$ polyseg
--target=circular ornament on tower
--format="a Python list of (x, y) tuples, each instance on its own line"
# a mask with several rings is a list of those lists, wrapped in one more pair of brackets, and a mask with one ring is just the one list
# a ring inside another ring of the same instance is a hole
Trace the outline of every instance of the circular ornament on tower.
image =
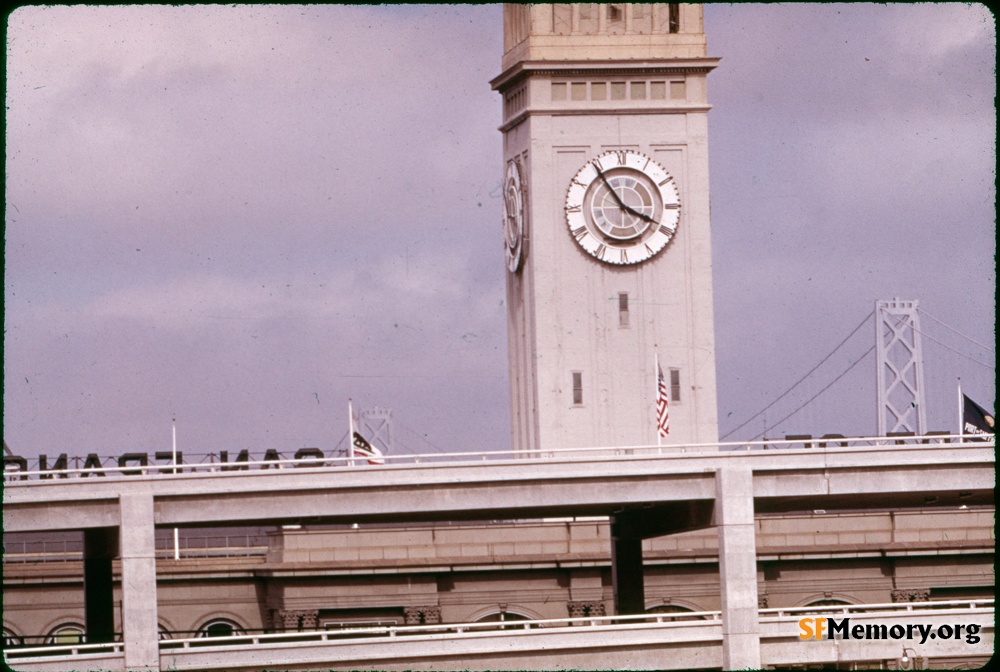
[(567, 190), (565, 209), (566, 219), (571, 235), (586, 252), (603, 262), (622, 265), (639, 263), (654, 256), (664, 248), (676, 232), (680, 216), (679, 192), (672, 176), (658, 163), (644, 154), (631, 150), (611, 150), (603, 153), (586, 163), (572, 179)]
[(523, 261), (525, 229), (525, 213), (524, 194), (519, 166), (516, 161), (510, 160), (507, 165), (507, 169), (504, 184), (504, 209), (503, 226), (507, 265), (510, 272), (515, 274), (520, 268)]

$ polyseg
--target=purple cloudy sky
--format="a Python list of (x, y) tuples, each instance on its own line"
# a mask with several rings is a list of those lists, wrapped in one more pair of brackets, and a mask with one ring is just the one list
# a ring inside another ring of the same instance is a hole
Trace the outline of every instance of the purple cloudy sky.
[[(170, 418), (177, 417), (179, 447), (188, 453), (316, 446), (330, 452), (346, 434), (348, 397), (359, 408), (393, 408), (396, 453), (509, 448), (504, 275), (498, 186), (502, 171), (499, 96), (487, 84), (501, 70), (501, 8), (492, 6), (25, 7), (8, 17), (4, 393), (4, 439), (17, 454), (116, 454), (170, 449)], [(880, 298), (917, 299), (931, 319), (923, 322), (929, 429), (951, 429), (956, 425), (955, 377), (978, 402), (992, 408), (995, 394), (995, 23), (986, 8), (966, 5), (736, 5), (706, 6), (709, 54), (724, 59), (709, 79), (715, 296), (720, 434), (728, 434), (788, 389), (852, 331)], [(875, 369), (871, 354), (803, 410), (780, 421), (850, 367), (875, 341), (871, 321), (805, 383), (729, 438), (802, 433), (871, 434), (875, 427)]]

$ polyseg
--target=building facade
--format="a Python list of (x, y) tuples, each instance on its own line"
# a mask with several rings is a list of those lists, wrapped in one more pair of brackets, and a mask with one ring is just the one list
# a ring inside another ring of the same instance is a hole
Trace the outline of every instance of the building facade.
[[(157, 566), (158, 619), (162, 638), (268, 631), (272, 632), (424, 624), (600, 616), (613, 614), (609, 526), (605, 518), (431, 526), (274, 529), (249, 535), (236, 531), (203, 538), (198, 530), (184, 531), (180, 559), (173, 559), (172, 536), (162, 535)], [(993, 596), (994, 509), (814, 513), (757, 517), (758, 602), (762, 608), (987, 599)], [(42, 548), (26, 537), (5, 540), (3, 621), (7, 643), (28, 645), (73, 640), (84, 628), (84, 593), (80, 542), (72, 539)], [(713, 529), (647, 539), (643, 548), (646, 612), (700, 612), (720, 610), (718, 537)], [(928, 660), (929, 667), (951, 669), (977, 660)], [(121, 586), (116, 588), (116, 631), (120, 632)], [(887, 666), (894, 661), (859, 661)]]
[(706, 80), (719, 60), (707, 57), (701, 6), (669, 4), (578, 4), (505, 5), (503, 71), (491, 84), (503, 96), (504, 225), (508, 267), (507, 293), (513, 449), (529, 451), (604, 445), (656, 445), (657, 362), (667, 378), (671, 396), (669, 444), (717, 441), (716, 393), (709, 209)]

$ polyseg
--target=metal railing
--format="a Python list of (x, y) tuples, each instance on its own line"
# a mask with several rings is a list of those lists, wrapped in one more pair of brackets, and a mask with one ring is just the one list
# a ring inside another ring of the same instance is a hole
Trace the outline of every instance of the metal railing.
[(77, 643), (48, 644), (36, 646), (6, 646), (3, 652), (5, 660), (10, 661), (24, 658), (43, 657), (68, 657), (77, 659), (88, 654), (115, 655), (124, 655), (124, 644), (121, 640), (113, 642), (90, 644), (81, 642)]
[(818, 605), (788, 608), (772, 608), (760, 609), (760, 622), (788, 619), (796, 619), (806, 615), (842, 616), (881, 614), (896, 614), (934, 610), (994, 610), (994, 599), (985, 599), (955, 600), (862, 604)]
[(3, 543), (3, 563), (53, 562), (61, 562), (78, 561), (82, 559), (83, 549), (82, 540), (39, 540), (13, 541), (5, 539)]
[[(445, 463), (450, 466), (498, 461), (546, 460), (551, 461), (582, 461), (596, 459), (668, 458), (725, 453), (744, 453), (752, 451), (793, 450), (887, 450), (918, 447), (976, 448), (985, 446), (982, 439), (955, 434), (899, 435), (880, 437), (851, 437), (830, 434), (818, 437), (804, 435), (750, 442), (727, 442), (692, 444), (565, 448), (522, 451), (489, 451), (388, 455), (378, 458), (381, 463), (372, 465), (366, 458), (327, 455), (317, 448), (295, 450), (298, 457), (285, 457), (279, 451), (266, 451), (264, 459), (250, 459), (250, 453), (241, 451), (235, 460), (222, 460), (222, 453), (184, 454), (186, 460), (175, 465), (169, 462), (151, 464), (147, 453), (131, 453), (119, 457), (89, 458), (80, 467), (81, 457), (66, 458), (64, 468), (43, 468), (38, 459), (32, 462), (16, 456), (5, 456), (3, 478), (11, 486), (53, 484), (65, 479), (148, 476), (166, 477), (195, 474), (224, 474), (275, 469), (381, 469), (394, 467)], [(61, 455), (56, 464), (63, 466)]]
[[(261, 557), (266, 555), (268, 549), (267, 540), (256, 534), (227, 534), (220, 535), (180, 536), (178, 549), (181, 559), (196, 558), (229, 557)], [(83, 541), (78, 540), (3, 540), (3, 563), (41, 563), (83, 561)], [(161, 558), (174, 558), (174, 543), (172, 538), (161, 537), (156, 539), (156, 557)]]
[[(379, 637), (384, 638), (470, 636), (486, 633), (494, 633), (512, 636), (535, 633), (543, 629), (586, 629), (647, 626), (673, 628), (718, 628), (721, 637), (722, 611), (678, 612), (609, 616), (577, 616), (568, 618), (419, 625), (395, 625), (307, 631), (279, 632), (256, 631), (221, 637), (194, 636), (177, 638), (173, 635), (190, 633), (162, 633), (159, 645), (161, 653), (177, 653), (192, 649), (233, 647), (264, 646), (286, 643), (342, 643)], [(991, 599), (811, 606), (788, 608), (768, 608), (759, 610), (759, 620), (762, 624), (796, 620), (807, 615), (844, 616), (877, 615), (889, 617), (927, 614), (960, 613), (993, 614), (995, 601)], [(82, 653), (117, 653), (123, 650), (121, 641), (107, 644), (65, 644), (11, 648), (4, 652), (8, 659), (31, 657), (78, 655)]]
[[(375, 626), (343, 629), (268, 633), (248, 633), (226, 637), (169, 639), (160, 639), (161, 651), (210, 646), (257, 646), (287, 642), (330, 642), (376, 636), (393, 638), (398, 637), (426, 635), (458, 635), (502, 631), (506, 634), (513, 634), (546, 628), (587, 628), (642, 625), (698, 627), (722, 625), (722, 611), (678, 612), (607, 616), (579, 616), (555, 619), (477, 622), (452, 624)], [(785, 620), (796, 620), (806, 615), (872, 615), (893, 616), (937, 612), (941, 610), (986, 613), (993, 613), (994, 599), (969, 600), (841, 605), (823, 605), (789, 608), (772, 608), (759, 610), (759, 616), (761, 623)]]
[(580, 616), (556, 619), (474, 622), (470, 623), (419, 625), (396, 625), (323, 630), (268, 633), (249, 633), (224, 637), (172, 639), (160, 639), (161, 652), (190, 648), (234, 646), (260, 646), (279, 643), (336, 642), (360, 638), (381, 637), (391, 638), (412, 636), (453, 635), (471, 635), (480, 633), (499, 632), (510, 634), (556, 628), (588, 628), (653, 624), (666, 625), (699, 626), (710, 625), (721, 626), (721, 612), (678, 612), (617, 616)]
[[(180, 536), (178, 550), (181, 558), (241, 557), (266, 556), (268, 548), (266, 539), (262, 540), (260, 535), (241, 534), (228, 535), (194, 536)], [(173, 539), (159, 537), (156, 541), (156, 557), (169, 558), (174, 557), (174, 544)]]
[[(338, 642), (355, 638), (386, 637), (468, 635), (502, 631), (508, 635), (553, 628), (602, 628), (653, 625), (659, 627), (692, 627), (701, 628), (722, 625), (722, 611), (694, 611), (610, 616), (580, 616), (556, 619), (478, 622), (451, 624), (385, 626), (326, 631), (268, 633), (235, 635), (231, 637), (172, 639), (160, 640), (161, 651), (210, 646), (260, 646), (285, 642)], [(760, 622), (798, 619), (804, 615), (899, 615), (944, 610), (993, 612), (994, 599), (847, 605), (830, 605), (759, 610)]]

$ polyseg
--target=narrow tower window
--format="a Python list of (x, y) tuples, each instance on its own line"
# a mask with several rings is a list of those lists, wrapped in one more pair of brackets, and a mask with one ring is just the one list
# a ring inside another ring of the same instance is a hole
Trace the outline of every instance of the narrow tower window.
[(629, 300), (628, 293), (624, 292), (618, 293), (619, 324), (622, 327), (629, 327)]
[(681, 395), (680, 374), (679, 369), (672, 369), (670, 371), (670, 398), (672, 402), (681, 402)]
[(680, 4), (669, 4), (669, 33), (679, 33), (680, 15)]
[(572, 375), (573, 397), (573, 404), (578, 406), (583, 404), (583, 395), (582, 372), (573, 372)]

